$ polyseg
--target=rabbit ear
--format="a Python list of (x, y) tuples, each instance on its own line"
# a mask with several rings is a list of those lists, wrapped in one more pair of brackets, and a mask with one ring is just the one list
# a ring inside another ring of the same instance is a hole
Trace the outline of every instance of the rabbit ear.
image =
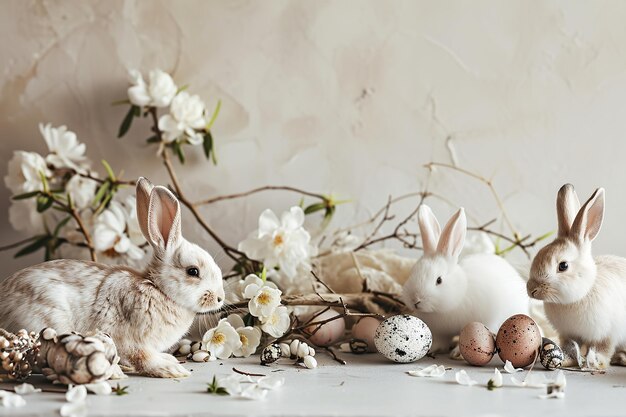
[(580, 208), (580, 203), (572, 184), (565, 184), (560, 189), (557, 195), (557, 203), (558, 235), (560, 237), (564, 237), (568, 235), (578, 211)]
[(600, 230), (603, 221), (605, 201), (603, 188), (598, 188), (581, 208), (576, 217), (571, 228), (570, 236), (580, 240), (586, 240), (593, 241)]
[(182, 239), (180, 205), (177, 199), (167, 188), (160, 186), (155, 186), (151, 193), (148, 217), (148, 228), (149, 240), (155, 249), (163, 250), (169, 250), (176, 249), (180, 244)]
[(418, 221), (424, 254), (430, 255), (435, 253), (441, 232), (440, 225), (429, 206), (422, 204), (418, 211)]
[(455, 258), (458, 257), (463, 247), (467, 228), (465, 212), (463, 208), (460, 208), (450, 219), (442, 231), (437, 248), (437, 252), (443, 255)]
[(136, 209), (138, 222), (142, 233), (146, 240), (150, 241), (148, 230), (148, 215), (150, 200), (150, 196), (151, 192), (154, 187), (152, 183), (144, 177), (140, 177), (137, 181), (136, 186)]

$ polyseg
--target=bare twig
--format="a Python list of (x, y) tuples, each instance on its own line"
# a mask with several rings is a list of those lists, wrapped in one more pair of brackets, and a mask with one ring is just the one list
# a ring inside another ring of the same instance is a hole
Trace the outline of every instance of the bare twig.
[(219, 196), (199, 201), (194, 203), (195, 206), (207, 205), (226, 200), (242, 198), (258, 193), (266, 191), (274, 191), (278, 190), (283, 191), (288, 191), (320, 199), (326, 202), (330, 202), (329, 198), (321, 194), (311, 192), (294, 187), (288, 186), (273, 186), (269, 185), (260, 187), (244, 192), (227, 195)]
[(233, 367), (232, 370), (236, 373), (247, 376), (256, 377), (264, 377), (267, 375), (263, 374), (250, 373), (239, 370), (237, 368)]

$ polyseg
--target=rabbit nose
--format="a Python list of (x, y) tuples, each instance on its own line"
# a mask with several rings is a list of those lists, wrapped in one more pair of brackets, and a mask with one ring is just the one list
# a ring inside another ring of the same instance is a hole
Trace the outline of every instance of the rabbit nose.
[(222, 296), (218, 296), (217, 299), (218, 303), (221, 303), (222, 302), (224, 298)]

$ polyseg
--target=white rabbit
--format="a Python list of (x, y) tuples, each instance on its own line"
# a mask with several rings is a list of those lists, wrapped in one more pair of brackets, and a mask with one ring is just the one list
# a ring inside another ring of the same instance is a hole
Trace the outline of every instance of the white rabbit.
[(223, 305), (224, 293), (221, 272), (211, 256), (198, 246), (185, 240), (181, 234), (181, 211), (179, 202), (169, 190), (160, 186), (153, 187), (144, 177), (137, 181), (137, 217), (143, 234), (153, 249), (153, 257), (144, 271), (138, 271), (125, 266), (110, 266), (92, 262), (75, 260), (55, 260), (30, 267), (17, 272), (0, 284), (0, 326), (12, 332), (24, 328), (30, 331), (38, 331), (45, 327), (52, 327), (59, 333), (74, 331), (82, 333), (98, 329), (110, 334), (115, 343), (123, 365), (130, 365), (142, 374), (158, 377), (183, 377), (191, 374), (171, 355), (163, 352), (177, 342), (188, 330), (196, 315), (217, 310)]
[[(572, 184), (566, 184), (558, 191), (557, 202), (558, 234), (555, 240), (540, 250), (533, 260), (527, 287), (529, 296), (543, 301), (547, 317), (559, 334), (563, 345), (573, 341), (587, 348), (587, 367), (604, 368), (610, 363), (626, 366), (626, 259), (615, 256), (592, 256), (592, 242), (600, 230), (604, 214), (604, 192), (602, 188), (597, 189), (581, 208)], [(568, 363), (563, 366), (571, 366), (575, 363)]]
[(438, 221), (428, 206), (422, 205), (417, 213), (424, 254), (417, 262), (403, 288), (403, 298), (406, 305), (429, 326), (433, 334), (433, 343), (431, 353), (447, 351), (453, 338), (458, 335), (463, 327), (470, 322), (476, 321), (484, 324), (493, 332), (497, 332), (500, 326), (506, 319), (515, 314), (528, 314), (529, 301), (523, 280), (509, 263), (501, 257), (494, 254), (475, 254), (459, 259), (466, 235), (466, 219), (463, 207), (456, 212), (441, 231)]

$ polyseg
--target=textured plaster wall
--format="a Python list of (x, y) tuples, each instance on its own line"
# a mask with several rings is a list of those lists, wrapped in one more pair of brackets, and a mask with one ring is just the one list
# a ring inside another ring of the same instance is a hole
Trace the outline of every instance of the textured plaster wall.
[[(221, 98), (223, 109), (214, 129), (219, 163), (216, 168), (205, 162), (199, 150), (180, 171), (193, 197), (240, 191), (266, 184), (288, 184), (353, 199), (353, 204), (342, 207), (337, 223), (346, 223), (383, 205), (388, 196), (418, 191), (426, 175), (422, 165), (432, 159), (457, 164), (493, 178), (514, 223), (524, 232), (542, 233), (555, 227), (554, 196), (562, 182), (572, 182), (586, 199), (596, 185), (607, 187), (607, 219), (596, 246), (596, 252), (610, 251), (626, 255), (624, 172), (626, 117), (626, 3), (615, 1), (190, 1), (0, 1), (0, 54), (3, 72), (0, 83), (0, 165), (3, 176), (13, 150), (24, 149), (44, 152), (45, 145), (38, 131), (38, 122), (66, 124), (87, 144), (91, 160), (107, 159), (131, 177), (146, 175), (158, 183), (167, 180), (161, 165), (144, 142), (149, 125), (138, 122), (123, 141), (114, 138), (126, 108), (109, 106), (112, 101), (125, 97), (127, 69), (161, 67), (206, 100), (210, 109)], [(206, 214), (228, 241), (236, 243), (254, 227), (258, 214), (265, 206), (280, 210), (299, 200), (295, 195), (266, 194), (247, 200), (213, 206)], [(467, 208), (474, 221), (487, 221), (498, 213), (488, 192), (475, 182), (441, 169), (433, 175), (432, 189)], [(19, 238), (7, 222), (8, 191), (3, 186), (0, 196), (0, 241), (5, 244)], [(4, 274), (36, 259), (14, 261), (7, 252), (0, 254)], [(185, 233), (206, 246), (215, 248), (209, 238), (193, 229), (188, 215)], [(436, 210), (446, 216), (453, 210), (441, 204)]]

